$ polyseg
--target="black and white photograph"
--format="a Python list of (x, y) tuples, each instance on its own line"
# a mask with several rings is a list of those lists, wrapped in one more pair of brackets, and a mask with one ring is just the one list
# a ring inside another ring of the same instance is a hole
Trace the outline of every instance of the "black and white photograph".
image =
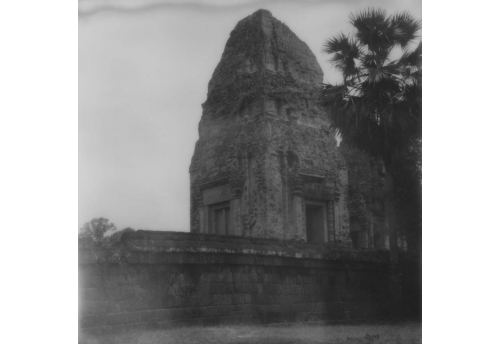
[(422, 4), (420, 0), (340, 1), (254, 1), (80, 0), (78, 10), (78, 343), (422, 343)]
[[(411, 0), (29, 0), (2, 3), (0, 73), (1, 77), (0, 174), (2, 343), (152, 344), (183, 343), (290, 344), (391, 344), (496, 343), (500, 301), (498, 269), (498, 140), (496, 44), (497, 12), (494, 3)], [(426, 58), (423, 63), (424, 30)]]

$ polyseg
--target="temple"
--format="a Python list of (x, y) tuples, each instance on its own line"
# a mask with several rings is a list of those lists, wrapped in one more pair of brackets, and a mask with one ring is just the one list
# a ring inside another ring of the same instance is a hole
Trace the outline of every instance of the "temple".
[(199, 139), (196, 145), (190, 168), (191, 194), (191, 232), (304, 241), (318, 243), (333, 243), (344, 246), (352, 245), (349, 227), (347, 168), (325, 114), (316, 103), (323, 79), (323, 73), (313, 53), (288, 27), (273, 17), (269, 11), (260, 10), (240, 21), (230, 35), (219, 63), (208, 85), (208, 94), (199, 126)]
[(125, 233), (117, 245), (110, 247), (79, 239), (79, 327), (88, 334), (144, 328), (159, 329), (188, 325), (201, 326), (306, 322), (362, 322), (395, 319), (395, 315), (404, 314), (409, 318), (421, 316), (421, 262), (416, 255), (401, 251), (398, 265), (391, 262), (387, 246), (387, 237), (384, 225), (384, 170), (379, 161), (337, 143), (326, 116), (316, 104), (323, 76), (318, 62), (306, 44), (267, 11), (260, 10), (239, 22), (231, 34), (221, 59), (209, 83), (208, 94), (199, 126), (199, 137), (190, 167), (191, 189), (191, 233), (141, 230)]

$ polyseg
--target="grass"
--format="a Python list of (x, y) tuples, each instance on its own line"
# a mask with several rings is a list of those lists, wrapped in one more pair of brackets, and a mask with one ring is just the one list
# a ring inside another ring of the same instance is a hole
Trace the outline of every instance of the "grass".
[(79, 338), (79, 343), (84, 344), (130, 344), (152, 344), (187, 343), (191, 344), (202, 343), (215, 343), (219, 344), (230, 343), (250, 343), (255, 344), (259, 343), (288, 344), (309, 343), (320, 344), (324, 343), (337, 344), (420, 344), (422, 340), (422, 330), (421, 323), (405, 323), (403, 324), (377, 325), (322, 325), (304, 324), (254, 325), (217, 326), (211, 327), (188, 327), (159, 330), (146, 330), (116, 334), (110, 334), (101, 336), (83, 335)]

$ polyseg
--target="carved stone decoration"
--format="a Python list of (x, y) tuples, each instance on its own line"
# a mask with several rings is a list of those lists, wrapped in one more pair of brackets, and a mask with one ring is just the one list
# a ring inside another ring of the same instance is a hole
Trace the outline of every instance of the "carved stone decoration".
[[(347, 192), (347, 176), (339, 178), (339, 166), (346, 166), (334, 136), (330, 133), (328, 118), (316, 105), (323, 78), (323, 73), (313, 53), (288, 27), (273, 17), (269, 11), (259, 10), (239, 22), (231, 33), (219, 63), (209, 83), (207, 99), (203, 106), (203, 112), (199, 125), (199, 137), (190, 166), (192, 199), (198, 199), (196, 188), (204, 190), (217, 186), (230, 191), (229, 211), (230, 225), (235, 228), (228, 231), (234, 235), (292, 240), (306, 240), (311, 226), (316, 226), (314, 237), (325, 241), (348, 236), (349, 219), (345, 197), (333, 195), (335, 190), (342, 194)], [(211, 215), (211, 209), (226, 209), (223, 198), (211, 198), (220, 202), (216, 204), (205, 204), (201, 207), (192, 201), (191, 219), (204, 216), (205, 226), (217, 225), (216, 215)], [(201, 221), (191, 221), (191, 231), (198, 232), (202, 226)]]
[(290, 188), (293, 195), (303, 196), (303, 187), (304, 183), (301, 176), (298, 173), (298, 171), (292, 171), (294, 172), (290, 177)]
[(246, 174), (245, 176), (245, 169), (243, 165), (244, 158), (238, 158), (236, 164), (234, 164), (230, 174), (229, 180), (229, 184), (231, 187), (232, 194), (232, 198), (237, 199), (241, 198), (243, 192)]

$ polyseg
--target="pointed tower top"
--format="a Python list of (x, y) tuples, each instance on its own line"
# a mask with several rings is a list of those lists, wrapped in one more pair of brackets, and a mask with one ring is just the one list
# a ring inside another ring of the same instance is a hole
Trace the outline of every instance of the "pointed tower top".
[(209, 98), (211, 91), (221, 86), (228, 86), (239, 75), (249, 74), (253, 77), (271, 73), (280, 73), (295, 80), (296, 83), (321, 84), (323, 78), (323, 74), (316, 58), (307, 45), (302, 41), (284, 24), (275, 18), (268, 10), (261, 9), (240, 21), (232, 31), (226, 45), (221, 59), (215, 71), (209, 84)]
[(269, 10), (263, 9), (259, 9), (251, 15), (252, 17), (255, 16), (262, 16), (273, 17), (271, 12)]

